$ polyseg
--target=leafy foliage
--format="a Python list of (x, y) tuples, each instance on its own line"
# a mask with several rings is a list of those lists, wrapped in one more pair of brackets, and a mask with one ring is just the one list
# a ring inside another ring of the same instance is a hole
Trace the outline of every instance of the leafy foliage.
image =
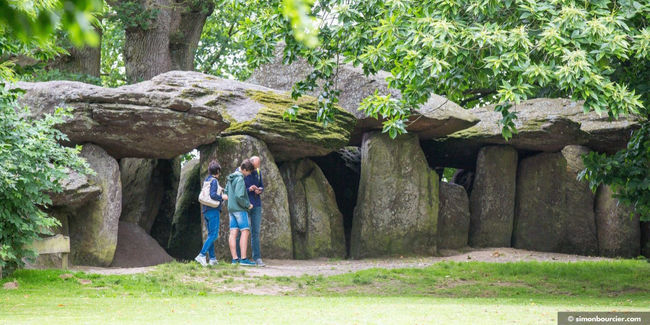
[(34, 73), (32, 78), (29, 78), (29, 81), (36, 82), (50, 81), (57, 80), (62, 80), (77, 81), (100, 86), (102, 85), (102, 79), (94, 76), (84, 74), (72, 73), (67, 71), (63, 71), (56, 69), (44, 71), (39, 71), (36, 73)]
[[(388, 130), (399, 127), (391, 119), (395, 117), (405, 121), (412, 108), (425, 103), (433, 92), (470, 107), (488, 102), (516, 104), (531, 97), (569, 97), (575, 100), (585, 100), (585, 109), (608, 113), (613, 117), (638, 112), (643, 106), (639, 97), (617, 70), (632, 59), (647, 60), (650, 49), (650, 34), (645, 26), (650, 7), (631, 1), (614, 2), (602, 0), (588, 2), (551, 0), (547, 1), (524, 0), (514, 1), (470, 0), (390, 1), (319, 1), (311, 11), (326, 22), (320, 30), (321, 46), (313, 49), (288, 39), (294, 30), (267, 20), (260, 20), (269, 31), (269, 46), (282, 37), (288, 44), (284, 57), (289, 62), (297, 55), (304, 57), (313, 64), (317, 79), (326, 80), (332, 78), (336, 71), (328, 61), (338, 61), (342, 54), (347, 62), (362, 66), (367, 74), (381, 69), (390, 70), (389, 86), (402, 91), (402, 99), (375, 96), (361, 105), (368, 115), (380, 114), (389, 119), (386, 123)], [(508, 107), (503, 107), (504, 127), (512, 129)], [(269, 53), (263, 46), (259, 56)]]
[[(284, 62), (289, 63), (302, 56), (314, 67), (313, 73), (293, 87), (292, 97), (297, 97), (322, 84), (323, 90), (319, 97), (319, 119), (325, 122), (332, 117), (338, 89), (333, 82), (340, 62), (361, 66), (366, 74), (373, 74), (380, 70), (390, 71), (391, 75), (387, 80), (390, 87), (401, 91), (402, 98), (375, 95), (364, 100), (360, 108), (369, 116), (385, 117), (384, 130), (394, 136), (406, 132), (404, 126), (413, 109), (426, 102), (432, 93), (443, 95), (467, 108), (495, 103), (502, 116), (500, 123), (505, 138), (509, 139), (516, 133), (515, 124), (517, 103), (535, 97), (567, 98), (583, 101), (585, 110), (609, 115), (613, 119), (632, 114), (647, 121), (650, 102), (650, 3), (631, 0), (612, 1), (606, 0), (585, 1), (565, 0), (425, 0), (374, 0), (362, 1), (326, 0), (314, 3), (310, 14), (320, 19), (319, 47), (309, 47), (293, 38), (295, 32), (287, 22), (277, 20), (277, 12), (266, 10), (267, 16), (256, 20), (256, 26), (248, 29), (251, 41), (249, 62), (253, 67), (266, 62), (273, 52), (272, 48), (280, 41), (285, 41)], [(625, 174), (634, 170), (634, 165), (647, 166), (650, 161), (649, 144), (644, 139), (649, 124), (645, 123), (642, 130), (635, 133), (632, 142), (638, 144), (638, 150), (629, 154), (622, 152), (618, 157), (593, 159), (588, 167), (591, 184), (618, 182), (622, 202), (636, 202), (637, 212), (648, 214), (650, 204), (639, 197), (645, 174)], [(607, 166), (620, 172), (614, 179)], [(296, 113), (294, 108), (286, 112), (289, 118)]]
[(208, 17), (204, 26), (198, 48), (195, 57), (195, 69), (204, 73), (226, 78), (232, 78), (240, 80), (246, 80), (251, 74), (246, 54), (246, 40), (242, 38), (241, 27), (250, 16), (255, 16), (258, 9), (264, 7), (253, 1), (238, 1), (220, 0), (215, 2), (215, 9), (212, 15)]
[[(101, 48), (101, 60), (100, 77), (102, 80), (102, 85), (108, 87), (118, 87), (127, 83), (126, 72), (124, 65), (123, 50), (125, 39), (125, 32), (121, 25), (112, 19), (104, 19), (102, 24), (103, 30)], [(110, 10), (108, 15), (111, 15)]]
[(282, 12), (285, 17), (290, 20), (295, 37), (296, 40), (302, 42), (309, 47), (314, 47), (318, 45), (318, 38), (317, 17), (311, 14), (311, 8), (315, 1), (313, 0), (282, 0)]
[(68, 35), (74, 45), (96, 45), (98, 39), (91, 24), (94, 20), (94, 14), (101, 9), (101, 0), (58, 0), (26, 1), (0, 0), (0, 87), (0, 267), (12, 269), (23, 264), (22, 258), (35, 256), (28, 246), (40, 235), (48, 233), (48, 228), (59, 223), (54, 219), (48, 217), (40, 208), (52, 203), (46, 192), (58, 192), (62, 190), (60, 180), (67, 177), (66, 170), (71, 169), (83, 173), (91, 172), (84, 160), (77, 155), (81, 148), (65, 148), (58, 143), (68, 139), (65, 135), (52, 127), (61, 122), (68, 112), (60, 108), (54, 115), (46, 115), (38, 120), (31, 119), (29, 109), (17, 107), (16, 99), (21, 91), (8, 85), (17, 78), (34, 77), (47, 60), (67, 51), (56, 45), (53, 38), (54, 32), (58, 27)]
[(58, 192), (62, 190), (60, 180), (65, 179), (68, 168), (84, 173), (91, 173), (84, 159), (77, 156), (81, 148), (68, 148), (60, 146), (57, 142), (67, 140), (67, 136), (52, 127), (61, 122), (68, 112), (60, 108), (54, 115), (47, 115), (38, 121), (24, 117), (30, 114), (28, 108), (18, 109), (16, 102), (19, 90), (6, 88), (5, 84), (0, 84), (0, 162), (0, 235), (0, 266), (14, 268), (21, 265), (23, 257), (31, 257), (35, 255), (24, 245), (29, 245), (41, 234), (49, 234), (47, 228), (58, 224), (57, 220), (47, 216), (39, 207), (51, 204), (50, 198), (45, 192)]
[(157, 17), (160, 13), (160, 10), (156, 8), (146, 8), (142, 1), (120, 1), (118, 2), (113, 2), (112, 6), (111, 6), (115, 14), (110, 16), (112, 21), (121, 25), (123, 29), (135, 28), (139, 28), (146, 31), (154, 26)]
[(86, 44), (97, 46), (99, 42), (98, 36), (90, 27), (95, 18), (93, 14), (102, 10), (102, 0), (0, 0), (0, 34), (22, 40), (25, 44), (35, 41), (42, 45), (51, 42), (51, 36), (58, 26), (70, 34), (70, 39), (77, 47)]
[(615, 193), (614, 197), (624, 204), (633, 205), (635, 209), (635, 213), (639, 215), (642, 221), (650, 221), (650, 159), (650, 125), (645, 124), (642, 129), (638, 130), (628, 144), (627, 150), (621, 151), (610, 157), (593, 152), (583, 157), (586, 168), (579, 177), (589, 180), (593, 192), (602, 183), (609, 184)]

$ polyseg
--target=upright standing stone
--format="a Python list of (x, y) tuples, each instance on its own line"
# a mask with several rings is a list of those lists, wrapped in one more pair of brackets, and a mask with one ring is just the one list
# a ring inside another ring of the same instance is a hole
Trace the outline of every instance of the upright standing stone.
[(192, 260), (200, 251), (202, 247), (201, 216), (201, 207), (198, 201), (198, 197), (201, 190), (200, 169), (199, 160), (195, 159), (186, 163), (183, 167), (181, 171), (180, 183), (176, 201), (177, 202), (171, 227), (171, 232), (167, 246), (167, 252), (172, 256), (178, 259)]
[(589, 187), (587, 182), (577, 180), (577, 174), (585, 168), (580, 157), (590, 150), (580, 146), (567, 146), (559, 153), (542, 153), (522, 160), (518, 168), (514, 231), (513, 232), (513, 246), (517, 248), (540, 251), (585, 255), (598, 255), (598, 243), (594, 208), (594, 196)]
[(346, 254), (343, 216), (338, 208), (334, 191), (328, 182), (320, 168), (311, 159), (302, 159), (297, 161), (285, 163), (281, 166), (280, 171), (287, 189), (291, 219), (294, 254), (295, 259), (309, 259), (319, 257), (333, 257), (344, 258)]
[(440, 201), (437, 234), (437, 245), (438, 249), (458, 249), (467, 247), (470, 222), (469, 200), (464, 187), (460, 185), (446, 182), (440, 182), (440, 191), (439, 195)]
[(350, 257), (360, 258), (402, 254), (407, 255), (421, 254), (426, 255), (436, 254), (436, 236), (438, 217), (438, 192), (439, 180), (437, 174), (429, 168), (416, 135), (409, 134), (392, 139), (386, 134), (379, 132), (371, 132), (364, 135), (362, 150), (361, 175), (357, 206), (355, 210), (351, 238), (351, 246)]
[(595, 213), (598, 235), (598, 239), (599, 255), (609, 257), (621, 257), (632, 258), (637, 257), (640, 253), (640, 227), (638, 215), (631, 218), (633, 207), (622, 204), (616, 199), (612, 197), (614, 193), (609, 186), (601, 185), (597, 191), (595, 201)]
[(149, 233), (154, 222), (163, 197), (163, 188), (158, 169), (158, 159), (124, 158), (119, 161), (123, 196), (122, 213), (119, 220), (136, 224)]
[[(221, 186), (225, 188), (227, 176), (239, 166), (243, 160), (255, 155), (262, 159), (261, 173), (263, 178), (265, 188), (262, 196), (262, 215), (260, 235), (261, 252), (262, 258), (293, 259), (293, 249), (290, 224), (290, 215), (286, 188), (274, 159), (266, 145), (263, 141), (247, 135), (238, 135), (217, 138), (215, 142), (200, 148), (200, 180), (203, 181), (207, 175), (208, 166), (213, 159), (218, 161), (222, 167), (221, 175), (218, 179)], [(227, 240), (229, 232), (229, 221), (226, 204), (222, 209), (219, 237), (215, 244), (218, 256), (230, 256)], [(248, 256), (252, 252), (249, 245)]]
[(79, 155), (86, 159), (91, 168), (95, 171), (97, 175), (89, 175), (88, 178), (102, 189), (102, 193), (97, 198), (82, 205), (70, 212), (69, 219), (69, 229), (71, 240), (71, 262), (78, 265), (109, 266), (113, 259), (117, 243), (118, 224), (122, 206), (122, 189), (118, 162), (99, 147), (92, 144), (86, 144)]
[(473, 247), (510, 247), (513, 226), (516, 186), (516, 182), (518, 155), (516, 150), (509, 146), (491, 146), (480, 149), (476, 167), (476, 172), (470, 199), (470, 220), (469, 245)]

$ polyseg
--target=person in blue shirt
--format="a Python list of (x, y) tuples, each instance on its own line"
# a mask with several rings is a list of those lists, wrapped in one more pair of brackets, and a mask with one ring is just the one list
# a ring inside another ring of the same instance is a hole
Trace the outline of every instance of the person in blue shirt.
[[(248, 192), (249, 200), (253, 207), (249, 212), (251, 236), (252, 259), (256, 264), (258, 266), (265, 266), (265, 264), (262, 260), (260, 246), (260, 233), (262, 210), (262, 206), (261, 195), (264, 190), (263, 178), (260, 171), (261, 163), (261, 158), (257, 156), (254, 156), (249, 159), (254, 167), (254, 171), (249, 175), (244, 178), (246, 187)], [(239, 245), (237, 247), (237, 255), (241, 257)], [(239, 239), (238, 237), (237, 243), (239, 243)]]
[[(218, 237), (218, 233), (220, 221), (221, 204), (215, 208), (210, 206), (202, 205), (202, 211), (205, 222), (205, 226), (208, 231), (208, 236), (199, 255), (194, 259), (204, 266), (208, 265), (206, 258), (206, 254), (209, 254), (210, 258), (209, 265), (215, 265), (218, 263), (215, 255), (215, 250), (214, 243)], [(209, 174), (206, 178), (204, 182), (210, 181), (210, 196), (213, 200), (221, 202), (228, 199), (227, 194), (218, 194), (219, 183), (217, 178), (220, 174), (221, 168), (220, 164), (214, 160), (209, 165), (208, 170)]]

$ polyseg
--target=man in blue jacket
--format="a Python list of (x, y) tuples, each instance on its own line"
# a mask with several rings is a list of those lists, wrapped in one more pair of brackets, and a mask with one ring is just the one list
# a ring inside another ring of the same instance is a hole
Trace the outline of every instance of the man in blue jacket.
[[(254, 171), (245, 177), (245, 183), (248, 193), (249, 200), (253, 207), (248, 213), (250, 221), (251, 236), (252, 259), (256, 264), (258, 266), (265, 266), (265, 263), (261, 260), (260, 239), (260, 233), (262, 209), (261, 194), (264, 190), (264, 184), (260, 169), (261, 165), (261, 158), (257, 156), (254, 156), (249, 159), (254, 167)], [(237, 247), (237, 255), (241, 257), (239, 245)], [(239, 238), (236, 243), (239, 243)]]

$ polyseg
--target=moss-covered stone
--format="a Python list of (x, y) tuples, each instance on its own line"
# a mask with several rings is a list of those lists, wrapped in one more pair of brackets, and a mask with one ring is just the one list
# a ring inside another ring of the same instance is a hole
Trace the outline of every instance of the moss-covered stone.
[(68, 218), (71, 243), (71, 263), (79, 265), (102, 266), (109, 266), (113, 259), (117, 243), (118, 224), (122, 206), (122, 189), (119, 168), (117, 161), (106, 153), (103, 149), (91, 144), (86, 144), (83, 148), (80, 155), (86, 159), (91, 168), (95, 171), (97, 175), (88, 175), (89, 179), (102, 188), (102, 193), (99, 197), (71, 210)]
[(470, 222), (469, 200), (466, 190), (460, 185), (444, 182), (440, 182), (439, 195), (440, 200), (439, 209), (439, 214), (437, 228), (437, 245), (438, 249), (461, 249), (467, 247)]
[(640, 253), (640, 245), (641, 241), (639, 217), (635, 215), (632, 219), (630, 216), (633, 211), (633, 207), (624, 204), (620, 204), (618, 200), (612, 197), (614, 193), (609, 186), (601, 185), (597, 190), (595, 202), (595, 214), (598, 233), (598, 242), (599, 252), (600, 256), (613, 257), (636, 258)]
[[(246, 135), (236, 135), (220, 137), (212, 144), (200, 147), (200, 181), (204, 180), (207, 175), (208, 164), (213, 160), (217, 160), (222, 166), (221, 175), (218, 179), (223, 188), (226, 184), (226, 177), (238, 167), (244, 159), (254, 156), (259, 156), (262, 160), (261, 171), (265, 187), (262, 197), (262, 217), (260, 234), (261, 250), (262, 257), (282, 259), (293, 259), (293, 251), (287, 191), (277, 166), (273, 157), (263, 141)], [(224, 205), (221, 212), (219, 237), (215, 243), (216, 255), (222, 257), (231, 257), (227, 240), (229, 232), (229, 219), (226, 205)], [(251, 255), (250, 245), (247, 255)], [(204, 232), (204, 239), (208, 234)]]
[(124, 158), (119, 161), (123, 196), (122, 203), (122, 209), (120, 221), (136, 224), (149, 233), (154, 222), (163, 198), (163, 190), (161, 177), (168, 176), (159, 174), (158, 167), (158, 159)]
[(514, 213), (518, 156), (517, 150), (509, 146), (488, 146), (480, 150), (476, 166), (476, 172), (470, 197), (470, 212), (469, 245), (473, 247), (510, 247), (512, 234)]
[(365, 134), (362, 148), (361, 177), (357, 205), (355, 209), (351, 238), (350, 257), (359, 258), (393, 255), (432, 255), (437, 253), (437, 233), (439, 189), (439, 179), (437, 174), (430, 169), (420, 147), (417, 136), (409, 134), (392, 139), (386, 134), (374, 132)]
[(294, 255), (295, 259), (310, 259), (320, 257), (329, 257), (344, 258), (346, 254), (345, 247), (345, 238), (343, 222), (343, 216), (338, 208), (334, 192), (321, 170), (314, 162), (308, 159), (303, 159), (296, 161), (284, 163), (280, 169), (288, 194), (292, 228)]
[(484, 106), (471, 111), (480, 118), (480, 122), (472, 127), (453, 133), (446, 137), (422, 142), (422, 147), (431, 165), (439, 167), (450, 167), (473, 170), (480, 149), (485, 146), (494, 145), (507, 145), (524, 152), (531, 151), (556, 152), (569, 145), (583, 145), (588, 143), (590, 136), (589, 132), (581, 129), (581, 115), (575, 115), (578, 111), (582, 115), (582, 108), (577, 106), (571, 101), (556, 99), (533, 99), (512, 107), (510, 111), (517, 112), (515, 123), (518, 132), (508, 140), (504, 139), (502, 132), (502, 126), (498, 123), (502, 118), (501, 114), (495, 111), (495, 105)]
[[(350, 133), (356, 122), (356, 118), (347, 112), (338, 108), (335, 117), (335, 122), (324, 127), (322, 123), (317, 121), (318, 110), (317, 103), (315, 98), (305, 96), (296, 101), (292, 100), (289, 96), (272, 91), (247, 90), (246, 95), (260, 106), (258, 110), (244, 120), (236, 121), (231, 120), (231, 126), (222, 133), (226, 135), (244, 134), (250, 135), (265, 141), (276, 159), (280, 161), (290, 160), (310, 156), (321, 156), (337, 150), (345, 146), (349, 142)], [(295, 118), (290, 121), (283, 118), (284, 111), (297, 104), (300, 108)]]
[(589, 187), (587, 182), (577, 180), (577, 174), (585, 168), (580, 157), (590, 150), (580, 146), (568, 146), (559, 153), (543, 153), (521, 160), (518, 167), (517, 176), (514, 226), (512, 238), (512, 247), (530, 250), (594, 256), (598, 254), (598, 246), (597, 231), (594, 209), (594, 196)]

